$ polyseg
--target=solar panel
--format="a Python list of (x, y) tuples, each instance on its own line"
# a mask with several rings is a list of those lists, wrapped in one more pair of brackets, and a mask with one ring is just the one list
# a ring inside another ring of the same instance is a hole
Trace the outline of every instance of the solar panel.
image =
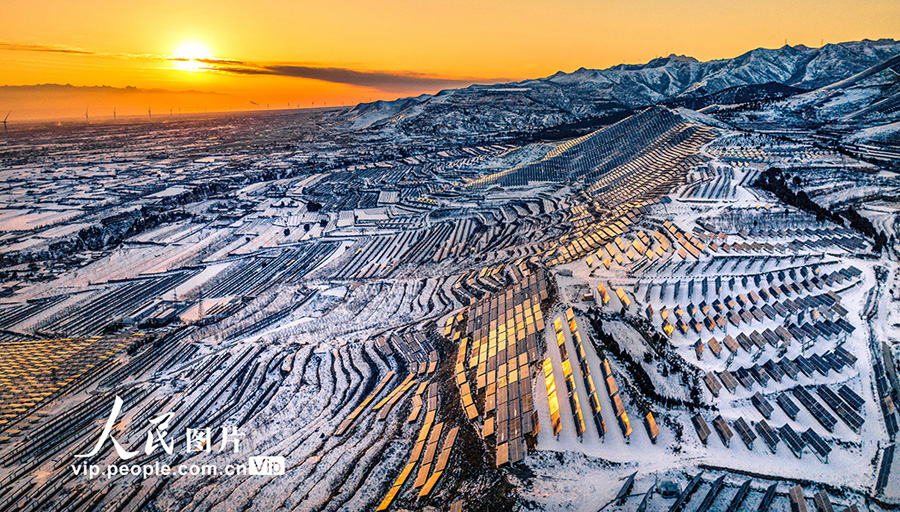
[(811, 427), (802, 433), (802, 438), (821, 458), (826, 459), (831, 450), (831, 448)]
[(593, 414), (593, 420), (597, 429), (599, 435), (602, 436), (606, 433), (606, 428), (605, 423), (600, 412), (599, 411)]
[(801, 355), (798, 355), (794, 362), (801, 372), (805, 374), (807, 377), (811, 377), (815, 370), (811, 363), (805, 358)]
[(725, 476), (723, 475), (714, 481), (710, 489), (697, 509), (696, 512), (706, 512), (713, 503), (716, 497), (722, 488), (724, 483)]
[(768, 487), (757, 509), (758, 512), (767, 512), (771, 504), (775, 497), (775, 493), (777, 488), (777, 482)]
[(637, 472), (630, 475), (623, 484), (618, 493), (615, 499), (618, 500), (623, 500), (630, 492), (633, 486), (635, 477)]
[(893, 444), (887, 446), (884, 450), (881, 460), (879, 471), (876, 482), (876, 492), (881, 492), (887, 485), (893, 458), (895, 446)]
[(791, 507), (792, 511), (801, 512), (807, 512), (806, 504), (801, 485), (796, 485), (789, 490), (789, 496), (791, 503)]
[(730, 442), (730, 439), (734, 436), (733, 432), (730, 428), (727, 423), (721, 415), (718, 415), (713, 421), (714, 428), (716, 429), (723, 443), (728, 446)]
[(726, 512), (736, 512), (741, 506), (749, 492), (750, 488), (751, 480), (746, 480), (740, 487), (727, 508)]
[(817, 511), (820, 512), (834, 512), (834, 509), (827, 494), (824, 491), (820, 490), (813, 497), (813, 501)]
[(783, 372), (792, 379), (797, 380), (797, 376), (799, 372), (799, 370), (795, 364), (791, 361), (785, 357), (780, 360), (779, 364)]
[(739, 436), (748, 448), (748, 449), (752, 449), (752, 443), (757, 437), (743, 417), (739, 417), (734, 423), (734, 427)]
[(822, 334), (819, 330), (815, 328), (807, 322), (799, 327), (804, 332), (809, 339), (814, 340)]
[(836, 321), (837, 325), (846, 332), (848, 333), (852, 333), (855, 329), (852, 325), (843, 318), (841, 318)]
[(776, 451), (779, 440), (774, 430), (763, 420), (756, 424), (756, 429), (760, 436), (774, 454)]
[(832, 369), (831, 365), (820, 355), (813, 354), (807, 358), (808, 360), (816, 370), (824, 376), (827, 376), (829, 371)]
[(668, 512), (678, 512), (687, 502), (692, 494), (696, 491), (700, 484), (703, 471), (694, 476), (676, 501), (670, 508)]
[(841, 357), (847, 362), (849, 366), (853, 366), (856, 362), (857, 358), (850, 353), (842, 346), (839, 346), (834, 349), (835, 353)]
[(778, 430), (781, 438), (785, 443), (798, 458), (801, 456), (802, 450), (805, 445), (805, 443), (789, 425), (785, 424)]
[(764, 388), (768, 385), (770, 378), (767, 373), (756, 366), (752, 366), (747, 370), (754, 379)]
[(825, 353), (822, 357), (831, 367), (836, 372), (840, 373), (845, 365), (843, 359), (833, 353)]
[(796, 420), (797, 415), (799, 412), (799, 408), (789, 396), (782, 392), (776, 396), (776, 402), (792, 420)]
[(810, 324), (804, 324), (804, 328), (808, 329), (815, 336), (820, 336), (829, 337), (832, 333), (826, 328), (822, 322), (818, 322)]
[(838, 393), (848, 404), (852, 409), (857, 410), (862, 410), (864, 403), (863, 399), (855, 392), (845, 385), (843, 385), (838, 389)]
[(781, 381), (785, 374), (781, 367), (772, 360), (770, 360), (762, 365), (763, 369), (777, 382), (781, 382)]
[(885, 425), (890, 437), (900, 431), (900, 426), (897, 421), (896, 417), (893, 413), (885, 414)]
[(708, 372), (704, 377), (704, 380), (706, 384), (713, 396), (718, 396), (722, 386), (721, 385), (712, 372)]
[(741, 384), (744, 387), (748, 390), (752, 388), (754, 382), (752, 378), (749, 373), (744, 368), (739, 368), (733, 372), (733, 374)]
[(719, 375), (719, 378), (725, 386), (727, 388), (733, 393), (736, 390), (738, 383), (732, 373), (727, 370), (723, 370)]
[(583, 419), (580, 411), (576, 411), (572, 413), (572, 419), (576, 429), (576, 433), (579, 437), (583, 435), (585, 429)]
[(749, 352), (753, 344), (749, 338), (744, 333), (740, 333), (736, 338), (736, 340), (743, 349)]
[(692, 418), (692, 422), (698, 435), (698, 436), (703, 444), (706, 444), (711, 431), (707, 423), (703, 417), (699, 414), (695, 414)]
[(821, 326), (828, 330), (832, 335), (836, 335), (841, 333), (841, 329), (833, 322), (827, 319), (821, 323)]
[[(750, 336), (751, 341), (761, 350), (765, 347), (765, 340), (759, 332), (753, 331)], [(751, 319), (752, 321), (752, 316)]]
[(770, 403), (765, 399), (758, 390), (751, 398), (751, 402), (757, 409), (766, 419), (770, 418), (773, 411), (774, 410)]

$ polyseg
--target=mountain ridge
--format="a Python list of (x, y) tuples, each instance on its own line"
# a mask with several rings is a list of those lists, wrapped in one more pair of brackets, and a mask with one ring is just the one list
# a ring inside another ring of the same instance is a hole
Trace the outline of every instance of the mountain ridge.
[(891, 39), (870, 40), (866, 39), (811, 48), (803, 45), (785, 46), (775, 49), (757, 48), (730, 59), (721, 59), (702, 62), (692, 57), (672, 54), (641, 64), (620, 64), (604, 69), (581, 68), (569, 73), (561, 71), (546, 77), (492, 85), (474, 85), (460, 89), (448, 89), (435, 94), (358, 105), (347, 112), (351, 129), (387, 130), (394, 134), (419, 135), (461, 135), (502, 131), (530, 131), (673, 101), (710, 97), (729, 89), (775, 83), (787, 92), (815, 89), (848, 78), (900, 53), (900, 43)]

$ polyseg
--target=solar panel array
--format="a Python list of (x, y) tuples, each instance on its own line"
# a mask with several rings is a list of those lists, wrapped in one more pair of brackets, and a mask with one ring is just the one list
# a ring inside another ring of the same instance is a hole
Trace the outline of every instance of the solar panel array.
[(471, 394), (461, 393), (466, 414), (470, 422), (483, 417), (482, 431), (488, 439), (493, 435), (497, 464), (515, 463), (523, 459), (527, 451), (526, 438), (532, 439), (540, 428), (533, 402), (531, 378), (531, 368), (539, 359), (539, 337), (544, 328), (543, 310), (540, 303), (549, 297), (547, 277), (544, 271), (526, 274), (520, 282), (476, 300), (449, 320), (445, 332), (460, 343), (456, 367), (456, 379), (462, 390), (474, 375), (475, 389), (468, 388)]
[[(720, 380), (733, 394), (737, 383), (749, 390), (758, 384), (765, 389), (773, 381), (782, 382), (787, 378), (797, 381), (800, 373), (813, 379), (817, 375), (826, 376), (831, 370), (838, 371), (846, 366), (846, 360), (838, 354), (836, 350), (825, 352), (822, 356), (814, 355), (807, 357), (799, 355), (793, 361), (784, 356), (779, 360), (769, 360), (764, 363), (742, 368), (738, 368), (730, 372), (724, 371), (718, 374)], [(716, 383), (706, 382), (708, 389), (720, 391), (721, 387)], [(715, 397), (718, 393), (713, 393)]]
[[(893, 437), (900, 429), (900, 425), (898, 425), (893, 398), (893, 389), (888, 379), (885, 367), (877, 357), (872, 362), (875, 384), (879, 400), (879, 405), (885, 420), (885, 425), (889, 435)], [(884, 359), (893, 365), (893, 359), (888, 348), (883, 345)]]
[[(548, 397), (551, 423), (553, 429), (554, 435), (558, 435), (562, 427), (559, 409), (559, 397), (553, 374), (553, 367), (551, 358), (547, 357), (543, 363), (543, 367), (545, 379), (545, 383)], [(484, 435), (489, 435), (486, 431)]]
[[(589, 184), (585, 191), (585, 200), (593, 206), (592, 210), (579, 210), (576, 226), (584, 228), (573, 236), (562, 240), (559, 246), (548, 253), (550, 266), (570, 262), (600, 248), (619, 234), (610, 230), (616, 222), (634, 214), (655, 201), (675, 184), (683, 179), (688, 169), (703, 161), (696, 151), (712, 136), (707, 129), (676, 122), (658, 141), (647, 146), (647, 150), (630, 158), (623, 158), (622, 147), (609, 146), (604, 150), (611, 151), (619, 165), (607, 171), (596, 169), (587, 173), (577, 170), (572, 174), (573, 178), (583, 177)], [(598, 249), (597, 257), (609, 268), (609, 260), (605, 258), (614, 258), (620, 264), (624, 264), (623, 257), (627, 256), (629, 261), (637, 261), (645, 257), (651, 260), (668, 250), (668, 242), (652, 250), (646, 241), (628, 246), (620, 245), (621, 252), (604, 257)], [(541, 165), (546, 161), (558, 163), (566, 152), (553, 158), (530, 165)], [(547, 173), (526, 172), (546, 179)], [(499, 174), (516, 172), (520, 169), (512, 169)], [(590, 144), (576, 144), (579, 148)]]
[(133, 342), (138, 341), (143, 334), (131, 336), (94, 336), (82, 339), (19, 340), (3, 342), (0, 363), (0, 432), (4, 433), (9, 425), (40, 412), (41, 416), (48, 414), (41, 410), (50, 400), (108, 365)]
[[(572, 368), (572, 364), (567, 352), (563, 330), (562, 318), (557, 318), (554, 322), (556, 336), (561, 358), (561, 364), (565, 380), (568, 398), (572, 414), (572, 418), (578, 437), (582, 436), (586, 429), (582, 410), (579, 401), (577, 390), (577, 386)], [(574, 315), (570, 307), (566, 315), (569, 316), (569, 325), (573, 335), (578, 332), (574, 319)], [(584, 353), (582, 347), (581, 354), (582, 359)]]
[(608, 359), (604, 358), (602, 362), (601, 367), (605, 380), (610, 399), (613, 405), (614, 410), (621, 433), (626, 439), (632, 434), (632, 428), (621, 398), (618, 391), (618, 387), (615, 382)]
[(588, 400), (589, 412), (599, 435), (602, 436), (606, 433), (606, 426), (602, 417), (600, 403), (596, 392), (596, 388), (586, 356), (586, 351), (583, 345), (582, 338), (576, 324), (572, 308), (569, 308), (566, 313), (568, 321), (568, 325), (576, 351), (583, 382), (588, 396)]
[[(400, 492), (415, 468), (420, 467), (413, 485), (413, 489), (419, 489), (419, 496), (427, 496), (437, 483), (449, 460), (450, 453), (456, 439), (458, 431), (457, 427), (450, 429), (446, 434), (442, 451), (433, 472), (429, 478), (432, 468), (432, 464), (444, 426), (443, 422), (435, 423), (437, 412), (438, 387), (434, 382), (425, 386), (420, 385), (416, 392), (416, 397), (420, 397), (427, 389), (428, 394), (426, 415), (408, 462), (384, 497), (377, 510), (382, 511), (387, 510), (393, 501)], [(374, 396), (384, 387), (386, 381), (382, 380), (377, 387)], [(416, 421), (412, 417), (407, 421)]]

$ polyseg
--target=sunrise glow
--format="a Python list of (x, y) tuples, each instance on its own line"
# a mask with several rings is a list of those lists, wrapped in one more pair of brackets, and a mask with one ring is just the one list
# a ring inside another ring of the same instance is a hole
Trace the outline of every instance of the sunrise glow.
[[(435, 93), (445, 89), (545, 77), (561, 71), (640, 63), (673, 53), (702, 60), (734, 58), (753, 48), (778, 48), (786, 44), (813, 47), (859, 39), (900, 38), (900, 3), (892, 0), (837, 2), (756, 0), (747, 4), (729, 2), (641, 0), (633, 2), (544, 2), (533, 0), (482, 3), (466, 1), (420, 3), (412, 0), (330, 3), (276, 0), (249, 7), (239, 2), (183, 2), (171, 0), (135, 5), (105, 0), (85, 4), (60, 0), (10, 0), (4, 3), (4, 31), (0, 39), (0, 85), (26, 87), (47, 84), (110, 88), (96, 91), (77, 89), (67, 98), (25, 89), (17, 90), (14, 98), (0, 94), (0, 111), (13, 111), (11, 119), (82, 118), (86, 107), (111, 117), (114, 107), (120, 115), (146, 113), (148, 104), (158, 109), (181, 108), (183, 112), (232, 111), (255, 108), (252, 104), (303, 107), (342, 105)], [(130, 94), (124, 99), (110, 96), (127, 88), (154, 91), (153, 96)]]
[(205, 45), (195, 42), (189, 42), (180, 45), (174, 54), (172, 61), (176, 69), (184, 71), (196, 72), (209, 68), (208, 64), (203, 61), (212, 57), (211, 53)]

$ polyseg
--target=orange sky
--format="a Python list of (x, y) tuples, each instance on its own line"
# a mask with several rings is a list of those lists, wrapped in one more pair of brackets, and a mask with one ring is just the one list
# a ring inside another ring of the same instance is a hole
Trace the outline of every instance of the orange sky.
[[(785, 43), (810, 45), (868, 38), (900, 38), (900, 2), (895, 0), (821, 1), (661, 1), (516, 0), (510, 1), (402, 0), (315, 2), (284, 0), (255, 2), (224, 0), (130, 2), (118, 0), (3, 0), (3, 30), (0, 34), (0, 85), (63, 84), (206, 92), (211, 94), (134, 93), (126, 99), (102, 93), (63, 95), (0, 93), (0, 110), (14, 110), (19, 118), (78, 116), (87, 108), (100, 118), (117, 106), (120, 114), (139, 114), (151, 106), (155, 111), (245, 109), (272, 107), (351, 104), (372, 99), (390, 99), (472, 83), (538, 77), (584, 67), (602, 68), (623, 62), (637, 63), (674, 52), (704, 60), (733, 57), (756, 47), (779, 47)], [(207, 47), (212, 61), (189, 65), (167, 59), (189, 42)]]

